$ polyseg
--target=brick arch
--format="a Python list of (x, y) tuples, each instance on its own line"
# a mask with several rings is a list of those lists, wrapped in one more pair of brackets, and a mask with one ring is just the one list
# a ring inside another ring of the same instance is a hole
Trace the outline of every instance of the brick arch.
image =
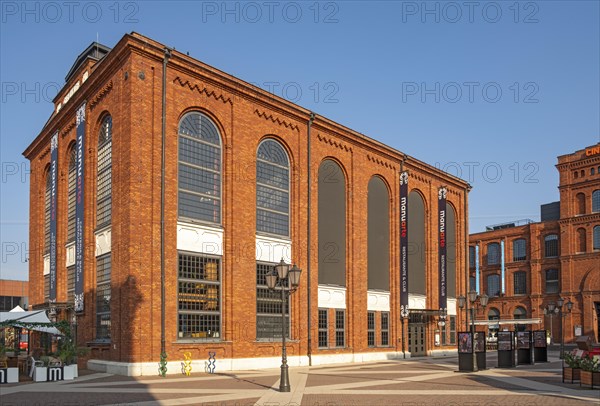
[(600, 273), (597, 268), (590, 268), (586, 273), (582, 280), (580, 287), (580, 291), (590, 291), (597, 290), (600, 285)]

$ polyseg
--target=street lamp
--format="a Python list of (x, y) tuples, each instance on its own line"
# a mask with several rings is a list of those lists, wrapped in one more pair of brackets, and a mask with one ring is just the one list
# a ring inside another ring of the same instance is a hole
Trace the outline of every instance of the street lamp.
[(279, 264), (275, 266), (275, 271), (265, 276), (267, 285), (270, 290), (275, 290), (279, 288), (281, 292), (282, 308), (282, 360), (279, 392), (290, 392), (290, 387), (288, 369), (286, 349), (285, 313), (287, 300), (290, 294), (296, 291), (299, 285), (302, 270), (294, 264), (290, 269), (289, 264), (286, 264), (282, 258)]
[[(475, 290), (468, 291), (468, 299), (471, 305), (470, 309), (471, 315), (471, 327), (472, 339), (473, 369), (473, 373), (478, 371), (476, 355), (475, 350), (475, 312), (477, 299), (479, 298), (481, 306), (484, 308), (487, 306), (489, 298), (486, 294), (479, 296)], [(466, 302), (466, 297), (461, 295), (457, 299), (459, 308), (461, 309), (465, 308)]]
[[(566, 304), (564, 302), (564, 300), (561, 296), (557, 301), (556, 305), (558, 310), (558, 312), (560, 319), (560, 333), (561, 337), (560, 354), (559, 358), (562, 359), (564, 358), (564, 330), (563, 326), (564, 322), (563, 318), (568, 314), (571, 313), (572, 308), (573, 304), (570, 299)], [(565, 304), (567, 308), (568, 312), (564, 313), (562, 309)]]
[(400, 315), (401, 323), (402, 332), (401, 330), (402, 338), (402, 345), (403, 359), (407, 358), (406, 357), (405, 336), (405, 324), (404, 319), (408, 319), (410, 312), (408, 308), (408, 306), (405, 307), (407, 308), (401, 309)]
[(553, 344), (553, 318), (554, 314), (557, 314), (559, 310), (554, 302), (550, 302), (544, 309), (544, 314), (549, 316), (550, 318), (550, 344)]

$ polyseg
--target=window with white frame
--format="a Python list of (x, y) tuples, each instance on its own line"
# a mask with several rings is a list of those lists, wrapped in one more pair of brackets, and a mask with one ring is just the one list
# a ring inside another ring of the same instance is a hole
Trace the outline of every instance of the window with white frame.
[(274, 271), (276, 264), (256, 263), (257, 292), (256, 335), (257, 339), (281, 339), (282, 335), (282, 310), (285, 311), (286, 334), (286, 338), (290, 338), (289, 295), (284, 299), (282, 299), (281, 290), (270, 290), (267, 285), (266, 276)]
[(346, 342), (345, 341), (345, 310), (335, 309), (335, 347), (345, 347)]
[(220, 259), (199, 254), (179, 253), (178, 276), (178, 338), (183, 339), (213, 340), (221, 338), (221, 294)]
[(371, 347), (375, 347), (375, 312), (368, 312), (367, 315), (367, 336), (368, 346)]
[(329, 345), (328, 322), (328, 309), (318, 309), (318, 348), (327, 348)]

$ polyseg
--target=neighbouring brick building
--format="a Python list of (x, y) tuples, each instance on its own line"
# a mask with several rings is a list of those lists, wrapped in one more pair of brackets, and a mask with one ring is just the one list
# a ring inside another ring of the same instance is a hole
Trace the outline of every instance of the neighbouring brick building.
[[(560, 201), (541, 206), (541, 222), (523, 221), (488, 227), (488, 231), (469, 235), (470, 288), (476, 288), (478, 268), (480, 272), (479, 288), (491, 297), (487, 308), (478, 310), (478, 318), (508, 323), (491, 328), (513, 328), (508, 325), (512, 321), (527, 323), (521, 326), (527, 328), (552, 330), (553, 342), (561, 342), (560, 314), (548, 312), (548, 303), (558, 303), (559, 298), (563, 298), (565, 304), (562, 309), (564, 342), (573, 342), (576, 335), (591, 335), (600, 343), (600, 143), (569, 154), (559, 156), (558, 161)], [(566, 304), (572, 302), (572, 309), (569, 314)]]
[[(173, 363), (168, 372), (179, 372), (183, 353), (189, 350), (201, 370), (210, 350), (216, 352), (217, 370), (279, 366), (283, 299), (266, 288), (265, 276), (281, 258), (303, 269), (300, 286), (285, 308), (290, 341), (288, 351), (292, 365), (365, 360), (402, 356), (402, 349), (414, 356), (456, 350), (456, 297), (467, 286), (467, 183), (374, 140), (136, 33), (123, 37), (113, 49), (94, 43), (78, 57), (56, 99), (54, 113), (24, 154), (31, 161), (30, 242), (36, 249), (30, 258), (30, 301), (34, 307), (53, 309), (59, 318), (76, 319), (78, 341), (92, 348), (90, 368), (126, 374), (156, 374), (162, 346)], [(399, 259), (401, 200), (408, 208), (409, 316), (400, 320)], [(445, 278), (439, 278), (438, 242), (443, 233), (447, 255)], [(447, 299), (446, 325), (441, 324), (438, 297), (442, 291)], [(440, 229), (438, 205), (444, 195), (445, 228)], [(402, 200), (400, 182), (408, 171), (408, 195)]]
[(7, 312), (18, 306), (19, 306), (27, 311), (29, 300), (28, 301), (29, 294), (29, 285), (28, 281), (0, 279), (0, 312)]

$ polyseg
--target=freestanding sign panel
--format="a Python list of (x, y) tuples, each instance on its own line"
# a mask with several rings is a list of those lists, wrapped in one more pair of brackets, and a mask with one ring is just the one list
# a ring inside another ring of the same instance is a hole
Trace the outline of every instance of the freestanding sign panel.
[(518, 331), (517, 334), (517, 364), (533, 364), (532, 344), (531, 333), (530, 331)]
[(75, 280), (74, 307), (76, 312), (82, 312), (84, 309), (84, 286), (83, 282), (84, 272), (84, 180), (85, 158), (85, 111), (86, 105), (85, 103), (77, 110), (76, 117), (76, 145), (77, 151), (76, 196), (76, 212), (75, 235)]
[(459, 371), (466, 372), (473, 371), (473, 338), (471, 332), (458, 332), (458, 343)]
[(497, 333), (498, 341), (498, 368), (510, 368), (515, 366), (514, 341), (514, 336), (512, 331), (500, 331)]
[(438, 277), (439, 301), (439, 309), (442, 314), (446, 314), (447, 310), (447, 259), (446, 255), (447, 251), (446, 246), (446, 226), (445, 222), (446, 218), (446, 199), (447, 189), (443, 187), (439, 189), (438, 196), (439, 228), (439, 273)]
[(477, 365), (479, 370), (487, 369), (486, 348), (486, 338), (485, 333), (481, 332), (475, 332), (474, 343), (474, 350), (476, 354)]
[(546, 330), (538, 330), (533, 332), (534, 356), (534, 362), (548, 362), (547, 351)]
[(57, 251), (56, 243), (57, 221), (57, 169), (58, 147), (58, 131), (51, 137), (51, 160), (50, 175), (51, 179), (50, 202), (50, 247), (49, 288), (49, 299), (50, 303), (56, 303), (56, 249)]
[(401, 317), (408, 318), (408, 282), (409, 284), (408, 275), (408, 173), (405, 171), (400, 174), (400, 256), (400, 305)]

